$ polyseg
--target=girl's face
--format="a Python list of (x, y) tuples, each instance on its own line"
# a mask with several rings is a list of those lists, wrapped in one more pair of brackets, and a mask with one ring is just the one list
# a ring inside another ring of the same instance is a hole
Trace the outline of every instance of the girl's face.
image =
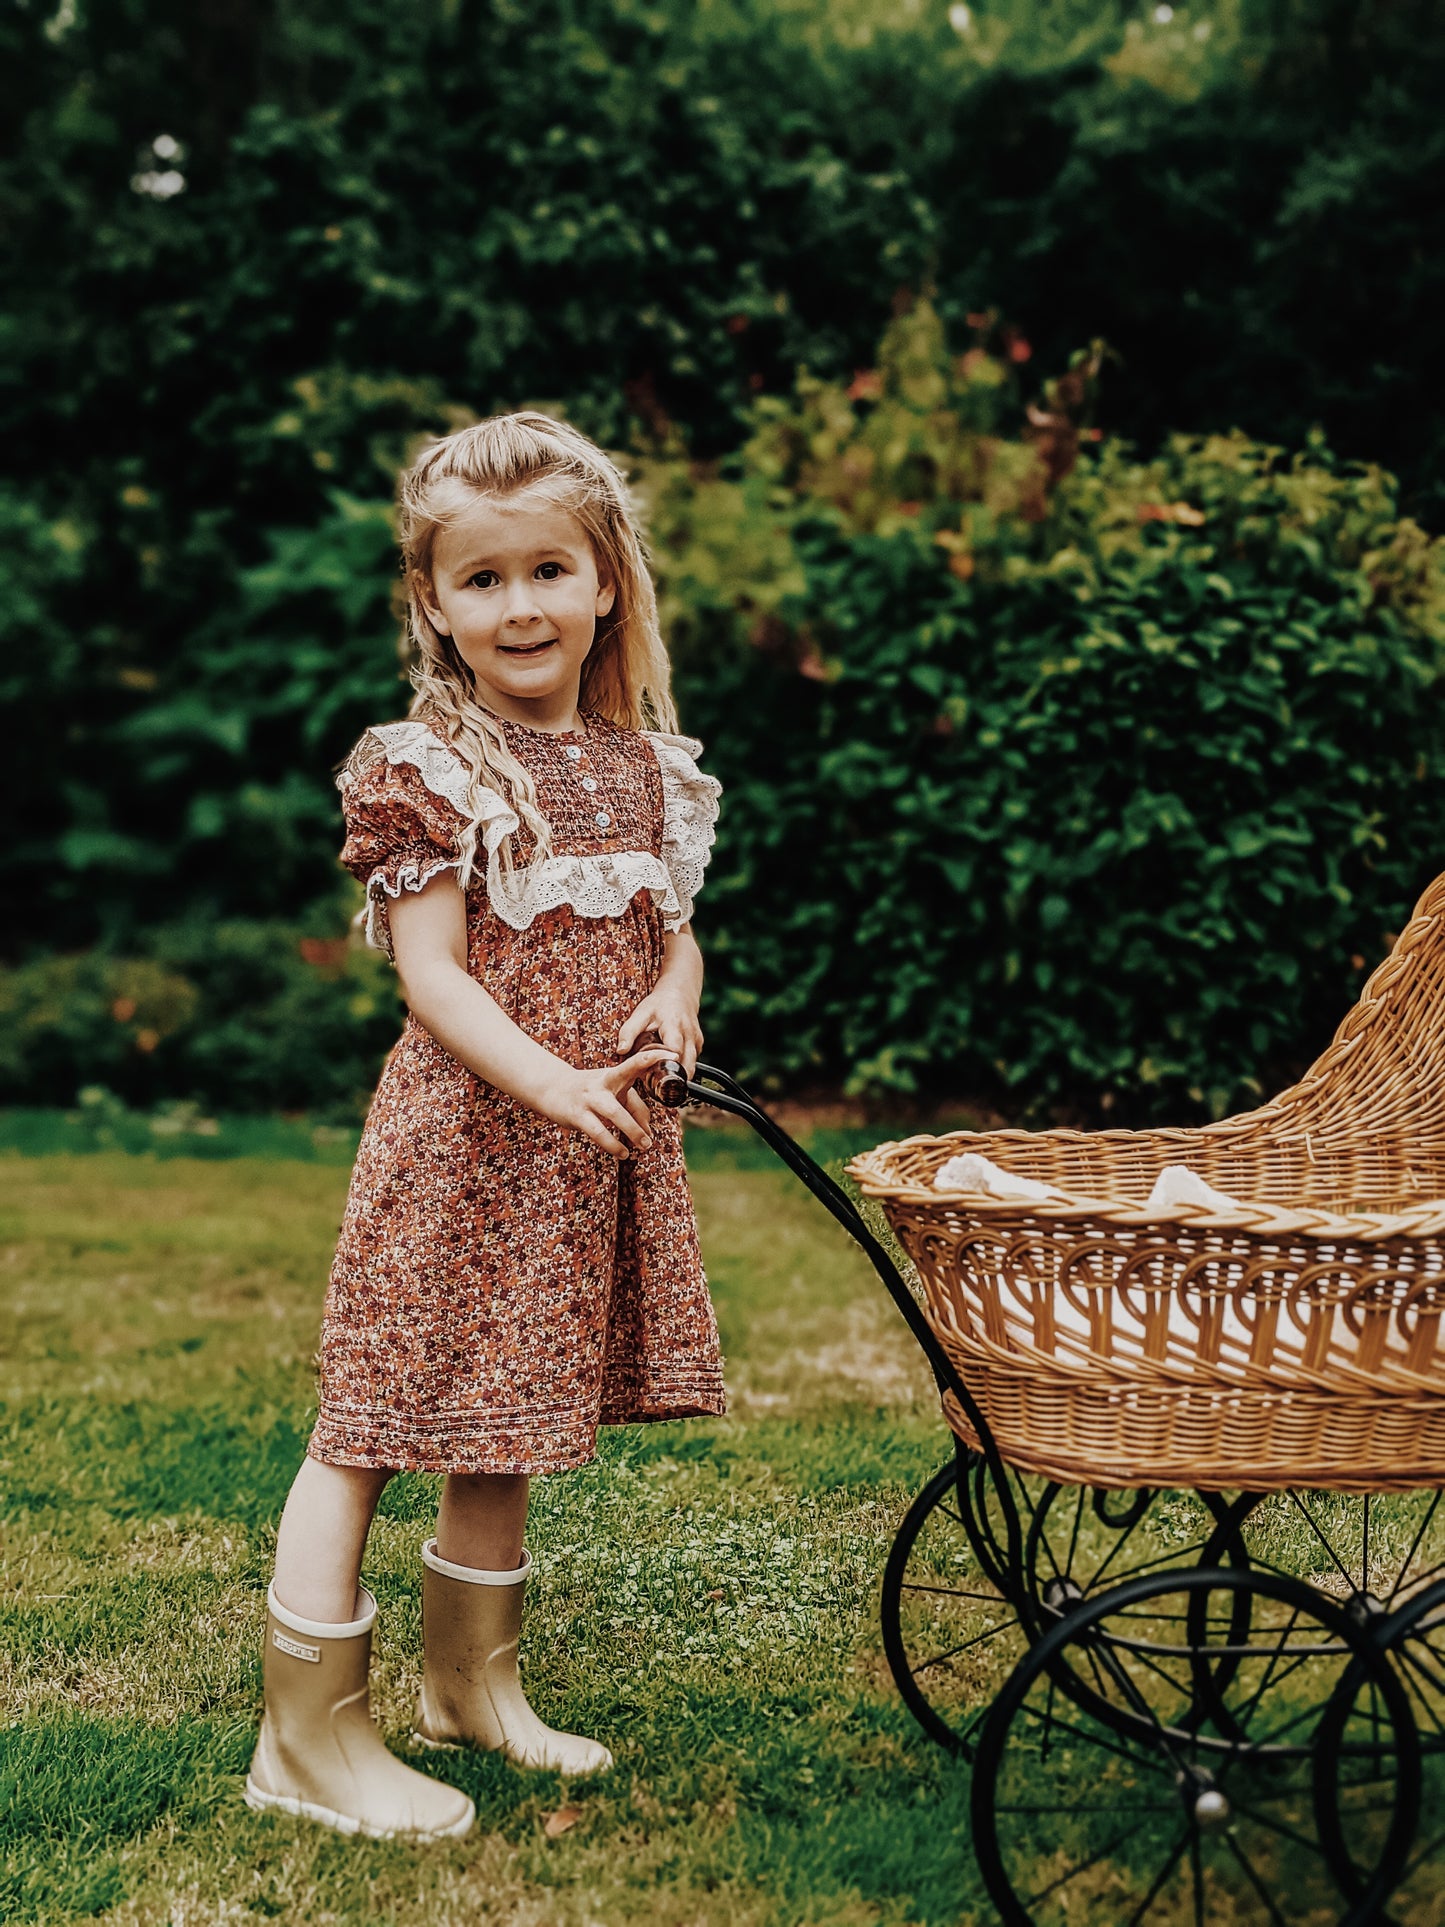
[(612, 609), (616, 589), (600, 580), (587, 532), (570, 512), (526, 491), (504, 498), (477, 497), (440, 531), (434, 545), (431, 590), (421, 597), (434, 628), (449, 637), (475, 677), (480, 699), (504, 718), (545, 727), (567, 728), (575, 718), (582, 666), (592, 644), (597, 620)]

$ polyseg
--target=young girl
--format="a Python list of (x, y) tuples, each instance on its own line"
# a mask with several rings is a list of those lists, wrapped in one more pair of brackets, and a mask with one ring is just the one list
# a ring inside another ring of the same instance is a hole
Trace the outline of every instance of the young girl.
[(575, 1468), (594, 1457), (597, 1426), (722, 1412), (724, 1405), (716, 1323), (702, 1268), (675, 1113), (649, 1104), (640, 1078), (668, 1056), (695, 1066), (702, 962), (688, 924), (711, 844), (719, 784), (696, 769), (697, 743), (677, 735), (652, 587), (620, 473), (584, 436), (538, 413), (484, 420), (427, 448), (402, 482), (400, 531), (416, 670), (411, 719), (368, 730), (342, 770), (346, 866), (366, 884), (368, 938), (392, 955), (411, 1012), (375, 1095), (358, 1154), (323, 1315), (318, 1420), (282, 1517), (265, 1635), (265, 1712), (245, 1799), (367, 1835), (459, 1836), (475, 1817), (465, 1794), (403, 1764), (384, 1747), (367, 1709), (374, 1599), (357, 1583), (367, 1534), (382, 1487), (401, 1467), (445, 1474), (435, 1537), (422, 1547), (424, 1670), (414, 1732), (425, 1745), (498, 1748), (519, 1764), (587, 1774), (612, 1764), (602, 1744), (546, 1727), (518, 1684), (517, 1645), (530, 1558), (522, 1546), (530, 1475)]

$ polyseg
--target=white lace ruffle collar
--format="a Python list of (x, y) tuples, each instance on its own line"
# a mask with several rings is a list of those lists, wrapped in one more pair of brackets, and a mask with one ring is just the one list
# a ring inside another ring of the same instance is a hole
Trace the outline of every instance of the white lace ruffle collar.
[[(536, 916), (565, 903), (583, 917), (621, 916), (639, 889), (650, 889), (661, 910), (665, 928), (674, 931), (689, 921), (712, 846), (721, 785), (696, 767), (702, 744), (685, 736), (643, 731), (656, 755), (663, 783), (664, 815), (661, 858), (647, 851), (600, 852), (576, 856), (554, 856), (508, 872), (501, 867), (500, 844), (520, 827), (518, 816), (496, 791), (481, 789), (473, 807), (466, 768), (459, 756), (423, 722), (408, 720), (368, 730), (390, 764), (414, 765), (427, 789), (450, 804), (464, 819), (477, 821), (479, 850), (485, 853), (486, 886), (491, 907), (512, 929), (526, 929)], [(383, 902), (405, 890), (419, 890), (444, 868), (458, 868), (458, 860), (441, 858), (434, 862), (403, 864), (390, 884), (379, 870), (368, 882), (366, 936), (371, 946), (389, 951)]]

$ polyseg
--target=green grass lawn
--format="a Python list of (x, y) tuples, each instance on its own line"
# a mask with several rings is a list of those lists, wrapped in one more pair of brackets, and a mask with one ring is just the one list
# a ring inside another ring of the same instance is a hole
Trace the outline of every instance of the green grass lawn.
[[(250, 1815), (240, 1798), (259, 1713), (259, 1647), (276, 1521), (307, 1436), (322, 1291), (344, 1194), (348, 1146), (300, 1133), (295, 1156), (226, 1156), (59, 1150), (0, 1156), (0, 1921), (206, 1927), (261, 1921), (441, 1927), (489, 1920), (562, 1927), (780, 1927), (992, 1922), (972, 1856), (966, 1770), (923, 1738), (899, 1703), (880, 1648), (877, 1593), (887, 1550), (910, 1498), (949, 1453), (927, 1369), (865, 1261), (822, 1210), (751, 1139), (704, 1131), (689, 1141), (694, 1187), (728, 1361), (729, 1417), (607, 1433), (596, 1465), (537, 1485), (529, 1538), (537, 1563), (523, 1662), (540, 1713), (609, 1743), (618, 1769), (592, 1784), (514, 1770), (493, 1756), (420, 1754), (407, 1737), (419, 1670), (419, 1546), (434, 1518), (436, 1480), (403, 1476), (385, 1494), (365, 1574), (380, 1603), (374, 1702), (388, 1741), (423, 1768), (466, 1787), (480, 1819), (468, 1840), (429, 1847), (348, 1841), (297, 1820)], [(972, 1591), (958, 1532), (935, 1514), (924, 1578), (906, 1613), (932, 1652), (968, 1645), (928, 1677), (963, 1716), (991, 1699), (1021, 1647), (1017, 1636), (973, 1642), (1000, 1614)], [(1250, 1527), (1258, 1547), (1329, 1592), (1339, 1577), (1288, 1505), (1270, 1501)], [(1131, 1842), (1120, 1842), (1059, 1917), (1101, 1927), (1130, 1916)], [(1091, 1788), (1059, 1751), (1019, 1758), (1026, 1815)], [(1399, 1927), (1445, 1927), (1445, 1883), (1432, 1853), (1391, 1911)], [(1171, 1564), (1200, 1526), (1199, 1501), (1160, 1495), (1147, 1527)], [(1060, 1496), (1056, 1543), (1106, 1563), (1112, 1541), (1068, 1492)], [(1149, 1919), (1241, 1927), (1240, 1892), (1200, 1913), (1167, 1895)], [(1370, 1543), (1377, 1564), (1420, 1515), (1409, 1496), (1380, 1507)], [(555, 1838), (543, 1823), (566, 1805), (576, 1822)], [(19, 1120), (13, 1140), (36, 1152), (36, 1120)], [(1288, 1917), (1330, 1927), (1333, 1905)], [(1445, 1781), (1434, 1773), (1428, 1804), (1445, 1814)]]
[[(605, 1738), (619, 1765), (604, 1782), (572, 1786), (480, 1756), (419, 1757), (406, 1738), (419, 1667), (419, 1545), (433, 1519), (435, 1480), (406, 1475), (387, 1492), (365, 1573), (381, 1604), (374, 1700), (390, 1743), (474, 1796), (480, 1823), (469, 1840), (437, 1847), (346, 1841), (302, 1822), (249, 1815), (239, 1797), (259, 1710), (259, 1643), (276, 1519), (307, 1434), (320, 1303), (347, 1172), (323, 1161), (82, 1156), (1, 1157), (4, 1288), (0, 1330), (0, 1700), (1, 1920), (59, 1922), (82, 1918), (183, 1927), (271, 1918), (302, 1922), (773, 1923), (985, 1920), (965, 1827), (966, 1777), (914, 1730), (889, 1682), (877, 1632), (878, 1579), (899, 1514), (947, 1449), (924, 1365), (857, 1251), (787, 1175), (710, 1140), (695, 1161), (697, 1205), (728, 1358), (729, 1417), (607, 1433), (596, 1465), (537, 1485), (530, 1539), (538, 1565), (523, 1659), (543, 1716)], [(566, 1797), (582, 1817), (555, 1840), (542, 1824)]]

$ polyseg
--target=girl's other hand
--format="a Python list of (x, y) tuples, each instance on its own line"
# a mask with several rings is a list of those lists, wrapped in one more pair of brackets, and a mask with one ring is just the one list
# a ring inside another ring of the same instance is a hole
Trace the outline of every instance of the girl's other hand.
[(612, 1067), (581, 1070), (559, 1065), (559, 1074), (534, 1099), (534, 1107), (556, 1123), (576, 1130), (619, 1160), (629, 1158), (631, 1149), (650, 1149), (652, 1142), (647, 1105), (635, 1087), (637, 1079), (652, 1067), (677, 1054), (663, 1044), (640, 1049), (622, 1063)]
[(680, 1061), (689, 1077), (693, 1077), (703, 1041), (694, 999), (662, 982), (638, 1005), (619, 1032), (617, 1049), (628, 1052), (640, 1038), (650, 1032), (656, 1035), (669, 1054)]

